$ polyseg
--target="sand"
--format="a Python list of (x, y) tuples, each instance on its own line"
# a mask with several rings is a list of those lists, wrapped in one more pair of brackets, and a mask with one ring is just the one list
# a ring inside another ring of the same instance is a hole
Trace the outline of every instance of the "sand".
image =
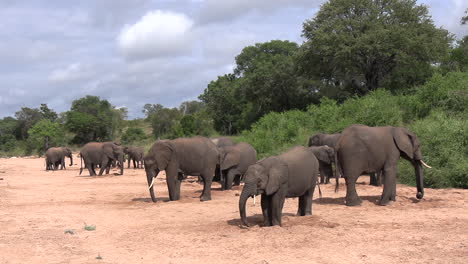
[[(334, 193), (334, 184), (322, 185), (323, 199), (315, 192), (312, 216), (296, 217), (298, 199), (287, 199), (283, 212), (283, 227), (261, 227), (262, 218), (259, 200), (255, 206), (252, 199), (248, 200), (247, 215), (252, 227), (243, 229), (239, 224), (238, 200), (241, 186), (229, 191), (221, 191), (218, 183), (213, 184), (212, 201), (200, 202), (199, 197), (202, 187), (192, 176), (183, 182), (180, 201), (169, 202), (167, 188), (164, 177), (158, 177), (155, 186), (158, 203), (152, 203), (147, 188), (145, 173), (143, 169), (125, 169), (123, 177), (114, 168), (108, 176), (89, 177), (86, 170), (79, 176), (79, 164), (62, 171), (45, 171), (43, 158), (16, 158), (12, 159), (0, 159), (0, 263), (361, 263), (468, 263), (468, 190), (456, 189), (425, 189), (425, 198), (419, 201), (415, 198), (416, 188), (398, 184), (397, 189), (397, 201), (388, 206), (376, 205), (383, 187), (368, 186), (369, 178), (364, 176), (358, 179), (357, 192), (364, 201), (361, 207), (348, 207), (344, 205), (345, 185), (341, 185), (338, 193)], [(84, 229), (85, 224), (96, 227), (90, 232)]]

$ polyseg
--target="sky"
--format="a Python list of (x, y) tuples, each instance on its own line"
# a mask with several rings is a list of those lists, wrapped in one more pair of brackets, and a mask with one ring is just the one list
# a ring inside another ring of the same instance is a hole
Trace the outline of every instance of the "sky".
[[(142, 108), (146, 103), (161, 104), (167, 107), (177, 107), (184, 101), (197, 99), (210, 82), (220, 75), (231, 73), (235, 63), (235, 57), (246, 46), (275, 39), (288, 40), (300, 43), (304, 41), (301, 37), (302, 23), (315, 15), (324, 0), (86, 0), (74, 1), (52, 0), (0, 0), (0, 117), (11, 116), (22, 107), (38, 108), (42, 102), (58, 112), (69, 111), (72, 101), (87, 95), (95, 95), (108, 100), (115, 106), (128, 108), (130, 119), (142, 117)], [(468, 33), (468, 26), (461, 26), (459, 21), (468, 5), (466, 0), (418, 0), (418, 4), (424, 4), (428, 6), (436, 26), (445, 28), (460, 38)]]

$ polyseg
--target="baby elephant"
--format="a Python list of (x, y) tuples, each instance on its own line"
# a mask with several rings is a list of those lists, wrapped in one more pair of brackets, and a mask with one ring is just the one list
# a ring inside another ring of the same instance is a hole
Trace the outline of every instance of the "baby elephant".
[(248, 198), (261, 194), (261, 204), (265, 226), (281, 225), (282, 208), (284, 204), (285, 198), (294, 197), (299, 197), (299, 205), (297, 215), (302, 216), (312, 214), (312, 199), (317, 180), (319, 169), (319, 164), (312, 150), (302, 146), (297, 146), (282, 154), (277, 156), (273, 156), (259, 161), (248, 168), (244, 178), (245, 184), (239, 200), (239, 208), (241, 220), (244, 225), (249, 226), (246, 217), (246, 202)]
[(73, 165), (73, 160), (72, 153), (70, 149), (66, 147), (54, 147), (48, 149), (45, 154), (46, 164), (46, 170), (54, 170), (58, 169), (60, 164), (60, 169), (66, 169), (65, 164), (65, 157), (69, 157), (70, 159), (70, 163), (69, 167)]
[(143, 161), (144, 153), (144, 149), (141, 147), (125, 147), (124, 149), (124, 153), (128, 155), (128, 168), (130, 168), (130, 162), (133, 161), (133, 168), (143, 168), (144, 159)]

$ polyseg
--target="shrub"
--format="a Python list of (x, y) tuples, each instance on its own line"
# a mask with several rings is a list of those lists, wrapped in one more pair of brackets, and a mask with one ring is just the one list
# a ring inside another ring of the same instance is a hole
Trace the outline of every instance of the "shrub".
[(146, 139), (146, 136), (142, 128), (136, 127), (130, 127), (124, 132), (121, 138), (123, 144), (131, 144), (136, 142), (140, 142)]
[[(435, 188), (453, 187), (468, 188), (468, 120), (450, 116), (439, 109), (434, 111), (427, 117), (421, 120), (416, 121), (408, 126), (418, 136), (421, 142), (423, 157), (426, 163), (432, 166), (432, 169), (425, 169), (425, 186)], [(401, 164), (400, 171), (400, 181), (406, 184), (415, 185), (414, 168), (407, 162)]]

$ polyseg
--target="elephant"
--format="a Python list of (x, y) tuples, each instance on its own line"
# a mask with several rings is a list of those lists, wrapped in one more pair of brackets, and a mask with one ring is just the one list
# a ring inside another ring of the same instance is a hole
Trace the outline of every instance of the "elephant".
[(264, 222), (264, 226), (281, 225), (282, 208), (284, 204), (285, 198), (294, 197), (299, 197), (299, 203), (297, 215), (302, 216), (312, 214), (312, 200), (316, 184), (319, 171), (319, 166), (318, 161), (311, 149), (301, 146), (297, 146), (278, 156), (272, 156), (259, 161), (247, 169), (244, 179), (245, 184), (241, 193), (239, 201), (239, 209), (242, 225), (250, 226), (246, 218), (246, 202), (249, 197), (261, 194), (261, 204)]
[(200, 197), (201, 202), (211, 200), (211, 185), (216, 167), (219, 161), (219, 153), (217, 147), (210, 139), (203, 137), (194, 137), (192, 138), (180, 138), (172, 140), (160, 140), (156, 141), (144, 157), (144, 162), (148, 185), (152, 201), (155, 202), (157, 201), (153, 190), (154, 178), (158, 175), (159, 171), (166, 170), (166, 178), (169, 194), (169, 199), (172, 201), (180, 199), (180, 184), (185, 175), (201, 176), (204, 184), (203, 192)]
[[(351, 206), (361, 205), (361, 201), (356, 192), (355, 184), (358, 177), (363, 173), (374, 173), (382, 171), (384, 184), (383, 192), (380, 201), (380, 205), (388, 205), (391, 201), (395, 201), (397, 168), (399, 158), (402, 157), (407, 160), (414, 166), (417, 186), (417, 199), (422, 199), (424, 195), (423, 178), (423, 165), (428, 166), (423, 160), (418, 137), (412, 132), (406, 128), (389, 126), (381, 127), (371, 127), (363, 125), (351, 125), (343, 131), (341, 136), (335, 148), (335, 157), (337, 161), (337, 168), (344, 176), (346, 183), (346, 205)], [(337, 177), (336, 190), (338, 189), (338, 179)]]
[(234, 181), (236, 186), (240, 184), (240, 180), (246, 171), (249, 166), (257, 162), (257, 152), (249, 143), (242, 142), (232, 146), (226, 146), (218, 148), (220, 156), (220, 167), (222, 174), (221, 181), (222, 189), (227, 190), (231, 189)]
[[(341, 133), (327, 134), (322, 133), (318, 133), (310, 137), (308, 143), (308, 147), (315, 146), (326, 146), (330, 147), (334, 149), (339, 139), (340, 139)], [(333, 177), (332, 163), (335, 163), (334, 160), (329, 165), (321, 164), (324, 169), (324, 173), (326, 173), (325, 177), (322, 176), (322, 169), (321, 172), (321, 184), (328, 184), (331, 177)], [(376, 173), (370, 173), (370, 185), (377, 186), (381, 186), (381, 171)]]
[[(120, 174), (123, 175), (124, 154), (123, 149), (121, 146), (113, 142), (91, 142), (84, 145), (80, 152), (81, 161), (85, 163), (85, 167), (89, 170), (90, 176), (96, 176), (95, 168), (98, 164), (100, 167), (99, 175), (103, 175), (104, 169), (108, 175), (112, 164), (112, 161), (115, 160), (120, 164)], [(80, 174), (81, 175), (83, 167), (81, 163)]]
[(65, 147), (52, 147), (54, 148), (49, 148), (46, 152), (45, 156), (46, 158), (46, 170), (54, 170), (58, 169), (59, 165), (61, 166), (60, 169), (66, 169), (65, 162), (65, 157), (69, 157), (70, 159), (70, 163), (69, 167), (73, 165), (73, 159), (72, 152), (69, 148)]
[(130, 163), (132, 159), (133, 162), (133, 167), (136, 168), (143, 168), (143, 163), (144, 149), (141, 147), (124, 147), (124, 153), (128, 155), (128, 167), (126, 168), (130, 168)]
[(320, 179), (321, 177), (320, 183), (329, 183), (329, 178), (333, 177), (333, 173), (332, 164), (334, 161), (335, 154), (334, 149), (330, 147), (325, 145), (326, 146), (313, 146), (308, 148), (313, 152), (317, 159), (319, 163)]

